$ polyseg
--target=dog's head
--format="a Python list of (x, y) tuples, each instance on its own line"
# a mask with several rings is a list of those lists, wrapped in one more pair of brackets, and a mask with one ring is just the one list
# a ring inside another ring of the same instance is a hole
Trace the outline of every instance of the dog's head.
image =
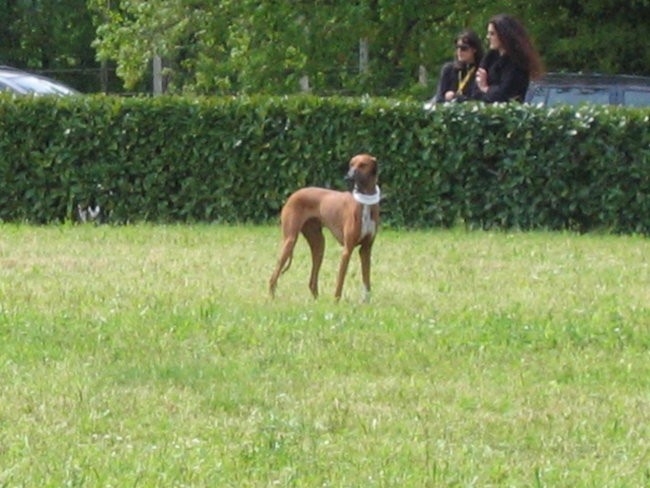
[(353, 157), (349, 163), (349, 169), (346, 178), (351, 188), (355, 188), (362, 193), (366, 193), (371, 194), (375, 192), (375, 188), (377, 184), (378, 168), (377, 159), (369, 154), (360, 154)]

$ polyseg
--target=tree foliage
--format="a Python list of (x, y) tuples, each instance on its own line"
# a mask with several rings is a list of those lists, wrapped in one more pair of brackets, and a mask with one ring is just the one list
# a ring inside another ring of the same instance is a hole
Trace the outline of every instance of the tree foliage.
[(602, 0), (586, 2), (574, 0), (557, 1), (544, 3), (545, 10), (538, 8), (531, 12), (535, 31), (540, 40), (540, 44), (549, 68), (559, 70), (650, 75), (650, 52), (640, 47), (640, 42), (650, 36), (650, 24), (646, 19), (650, 18), (650, 2), (646, 0), (631, 0), (624, 2), (616, 0)]
[[(217, 2), (194, 0), (121, 0), (105, 11), (105, 21), (100, 25), (97, 45), (100, 55), (117, 60), (121, 76), (130, 84), (146, 73), (148, 60), (154, 52), (167, 58), (171, 90), (204, 93), (230, 93), (253, 92), (288, 93), (297, 91), (299, 79), (307, 75), (311, 89), (318, 93), (371, 93), (376, 94), (417, 91), (418, 72), (421, 66), (436, 75), (440, 65), (451, 56), (451, 41), (458, 30), (469, 26), (482, 33), (489, 16), (502, 10), (521, 17), (535, 39), (549, 70), (616, 72), (647, 74), (650, 66), (650, 55), (638, 48), (638, 39), (647, 39), (648, 23), (637, 21), (650, 15), (650, 3), (646, 0), (635, 0), (622, 4), (615, 0), (584, 2), (573, 0), (538, 1), (504, 0), (489, 1), (478, 0), (471, 4), (444, 3), (415, 0), (400, 3), (387, 0), (330, 1), (252, 0), (228, 0)], [(367, 39), (370, 47), (370, 61), (367, 72), (359, 71), (358, 48), (360, 39)], [(96, 5), (106, 0), (90, 0)]]
[[(452, 56), (453, 35), (467, 26), (484, 35), (486, 21), (495, 13), (508, 12), (521, 18), (530, 31), (549, 71), (572, 71), (641, 74), (650, 75), (650, 53), (638, 46), (650, 33), (650, 0), (591, 0), (476, 0), (472, 3), (452, 2), (365, 0), (0, 0), (0, 62), (33, 69), (98, 68), (100, 60), (112, 62), (127, 88), (138, 90), (150, 77), (153, 56), (163, 58), (168, 91), (172, 93), (223, 94), (256, 93), (286, 94), (296, 92), (307, 79), (312, 93), (429, 95), (441, 65)], [(362, 39), (369, 47), (369, 63), (365, 71), (359, 67), (359, 46)], [(423, 67), (429, 75), (428, 86), (417, 82)]]
[[(0, 64), (10, 64), (20, 67), (44, 71), (69, 70), (79, 70), (97, 66), (94, 49), (90, 46), (95, 36), (93, 24), (85, 0), (0, 0)], [(84, 89), (84, 82), (77, 80), (73, 85), (80, 89)]]
[[(312, 89), (319, 93), (390, 93), (410, 90), (416, 83), (419, 66), (424, 66), (436, 73), (441, 62), (451, 55), (451, 42), (455, 31), (478, 20), (476, 13), (452, 4), (433, 4), (424, 0), (413, 0), (404, 4), (383, 0), (349, 2), (337, 1), (304, 1), (278, 0), (274, 1), (236, 0), (217, 2), (204, 2), (193, 0), (123, 0), (109, 4), (104, 0), (90, 0), (100, 20), (96, 45), (101, 57), (115, 59), (127, 84), (134, 83), (148, 71), (148, 61), (154, 53), (167, 59), (171, 90), (204, 93), (247, 93), (254, 92), (291, 93), (297, 90), (299, 80), (306, 76)], [(359, 39), (367, 39), (370, 46), (370, 60), (367, 72), (359, 72)]]

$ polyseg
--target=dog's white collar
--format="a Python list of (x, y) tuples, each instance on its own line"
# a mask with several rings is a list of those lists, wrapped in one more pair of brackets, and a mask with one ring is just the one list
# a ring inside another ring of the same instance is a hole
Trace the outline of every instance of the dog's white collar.
[(352, 193), (355, 200), (360, 203), (364, 205), (374, 205), (379, 203), (381, 198), (380, 188), (377, 185), (375, 188), (375, 193), (370, 195), (361, 193), (355, 188)]

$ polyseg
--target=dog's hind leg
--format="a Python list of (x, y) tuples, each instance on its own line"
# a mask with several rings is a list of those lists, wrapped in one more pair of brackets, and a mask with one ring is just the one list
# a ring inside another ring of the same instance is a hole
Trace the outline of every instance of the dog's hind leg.
[(310, 248), (312, 259), (312, 267), (310, 276), (309, 287), (314, 298), (318, 298), (318, 281), (319, 271), (324, 257), (325, 241), (322, 230), (322, 226), (318, 219), (310, 219), (303, 225), (302, 232), (308, 243)]

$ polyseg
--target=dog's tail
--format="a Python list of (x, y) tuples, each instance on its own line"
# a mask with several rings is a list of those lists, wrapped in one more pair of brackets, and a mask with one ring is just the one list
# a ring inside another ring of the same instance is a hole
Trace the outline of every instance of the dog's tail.
[(288, 271), (292, 263), (293, 253), (289, 256), (289, 257), (284, 267), (281, 271), (281, 275)]

